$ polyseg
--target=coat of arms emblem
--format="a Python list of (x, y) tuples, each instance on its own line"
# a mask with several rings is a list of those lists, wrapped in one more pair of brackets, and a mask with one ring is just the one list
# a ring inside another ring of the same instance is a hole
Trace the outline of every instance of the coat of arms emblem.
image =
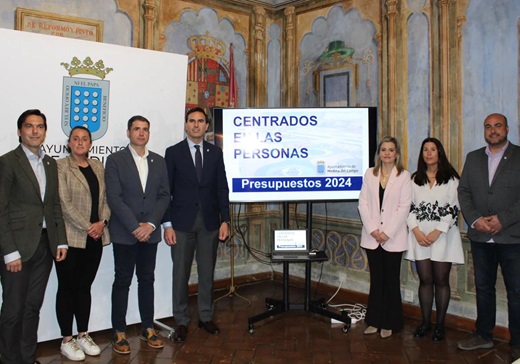
[[(68, 72), (70, 77), (65, 76), (63, 80), (62, 125), (62, 129), (67, 137), (75, 126), (84, 126), (91, 132), (93, 141), (99, 139), (106, 133), (108, 127), (109, 103), (109, 90), (110, 82), (105, 79), (106, 75), (114, 69), (105, 67), (102, 59), (95, 63), (87, 56), (82, 62), (75, 56), (70, 63), (60, 63)], [(88, 78), (74, 77), (81, 74), (92, 76)]]

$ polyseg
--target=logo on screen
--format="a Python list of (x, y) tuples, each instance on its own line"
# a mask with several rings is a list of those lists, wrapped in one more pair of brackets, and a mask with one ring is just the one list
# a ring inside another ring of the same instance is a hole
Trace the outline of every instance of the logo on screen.
[[(75, 56), (70, 63), (60, 63), (68, 72), (70, 77), (63, 77), (62, 100), (62, 129), (67, 137), (75, 126), (82, 126), (86, 128), (91, 132), (93, 141), (99, 139), (105, 134), (108, 129), (109, 97), (110, 82), (105, 79), (106, 75), (112, 71), (112, 68), (106, 68), (102, 60), (98, 60), (95, 64), (90, 57), (86, 57), (82, 62)], [(84, 78), (80, 77), (75, 77), (78, 75), (89, 75)]]
[(317, 173), (320, 174), (325, 174), (325, 162), (323, 161), (318, 161), (317, 164)]

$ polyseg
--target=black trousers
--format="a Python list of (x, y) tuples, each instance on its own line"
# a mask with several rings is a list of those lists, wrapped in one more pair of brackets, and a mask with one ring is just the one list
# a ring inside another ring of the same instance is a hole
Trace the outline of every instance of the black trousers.
[(36, 251), (28, 261), (22, 263), (22, 271), (14, 273), (7, 271), (5, 264), (1, 263), (0, 275), (3, 290), (2, 295), (3, 300), (0, 315), (0, 345), (1, 363), (6, 364), (23, 364), (34, 363), (35, 359), (40, 310), (43, 303), (45, 291), (52, 266), (53, 260), (46, 231), (44, 230), (42, 234)]
[(402, 329), (404, 325), (402, 305), (400, 289), (400, 273), (402, 257), (403, 252), (388, 252), (380, 246), (374, 250), (365, 249), (369, 263), (370, 273), (370, 287), (369, 296), (365, 321), (367, 325), (389, 330), (398, 331)]
[(91, 308), (91, 287), (97, 273), (101, 259), (102, 253), (102, 244), (101, 239), (97, 241), (89, 237), (85, 249), (69, 247), (66, 260), (55, 263), (58, 280), (58, 288), (56, 298), (56, 313), (62, 337), (72, 336), (73, 332), (73, 319), (76, 318), (77, 328), (78, 332), (87, 332)]

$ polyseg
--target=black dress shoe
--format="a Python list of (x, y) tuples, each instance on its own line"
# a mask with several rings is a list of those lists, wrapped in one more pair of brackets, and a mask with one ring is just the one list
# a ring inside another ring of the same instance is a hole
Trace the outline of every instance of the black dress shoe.
[(176, 328), (174, 336), (174, 341), (177, 342), (183, 342), (186, 340), (187, 334), (187, 327), (184, 325), (178, 325)]
[(445, 331), (444, 327), (440, 328), (438, 328), (436, 327), (432, 336), (432, 340), (437, 342), (442, 341), (444, 340), (445, 336)]
[(511, 354), (514, 361), (520, 359), (520, 346), (512, 346), (511, 349)]
[(211, 334), (215, 335), (220, 333), (220, 329), (219, 328), (212, 320), (204, 322), (203, 321), (199, 321), (199, 325), (198, 323), (199, 328), (204, 328), (205, 331)]
[(414, 337), (419, 338), (421, 338), (431, 331), (431, 326), (429, 325), (424, 325), (424, 324), (420, 326), (414, 331)]

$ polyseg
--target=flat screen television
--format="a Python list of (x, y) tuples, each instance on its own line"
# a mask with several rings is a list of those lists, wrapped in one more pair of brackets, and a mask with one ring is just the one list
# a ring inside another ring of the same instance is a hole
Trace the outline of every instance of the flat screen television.
[(365, 170), (372, 165), (377, 141), (377, 107), (354, 107), (352, 108), (285, 108), (213, 109), (214, 135), (215, 144), (221, 146), (223, 150), (231, 202), (337, 201), (358, 199)]

